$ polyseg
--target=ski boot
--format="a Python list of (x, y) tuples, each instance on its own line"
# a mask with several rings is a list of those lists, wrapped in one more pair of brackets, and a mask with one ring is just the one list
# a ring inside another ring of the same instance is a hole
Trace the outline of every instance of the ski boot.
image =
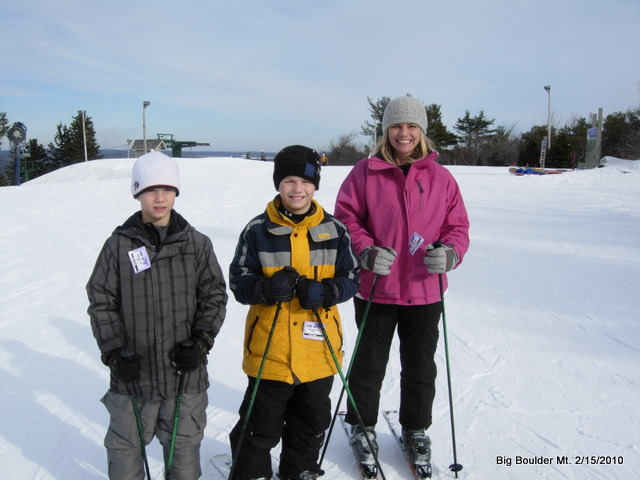
[(430, 479), (432, 474), (431, 463), (431, 442), (424, 429), (414, 430), (402, 429), (402, 445), (410, 462), (413, 473), (419, 479)]
[[(376, 437), (375, 427), (365, 427), (365, 431), (359, 425), (354, 425), (351, 430), (351, 435), (349, 442), (352, 448), (354, 455), (358, 461), (363, 462), (371, 461), (374, 454), (377, 454), (378, 448)], [(367, 442), (367, 436), (374, 450), (373, 453), (369, 446), (369, 442)]]
[(318, 477), (318, 473), (314, 472), (310, 470), (306, 470), (289, 479), (290, 480), (316, 480)]
[(403, 429), (402, 440), (406, 451), (413, 463), (430, 463), (431, 459), (431, 442), (424, 429), (414, 430)]

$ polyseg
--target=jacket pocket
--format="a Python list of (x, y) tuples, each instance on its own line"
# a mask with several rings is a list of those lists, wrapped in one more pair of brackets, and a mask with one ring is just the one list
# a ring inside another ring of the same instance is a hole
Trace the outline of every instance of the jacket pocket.
[(253, 336), (254, 331), (257, 325), (260, 318), (259, 316), (256, 316), (254, 320), (251, 324), (248, 329), (246, 341), (245, 348), (248, 354), (252, 354), (251, 348), (250, 348)]

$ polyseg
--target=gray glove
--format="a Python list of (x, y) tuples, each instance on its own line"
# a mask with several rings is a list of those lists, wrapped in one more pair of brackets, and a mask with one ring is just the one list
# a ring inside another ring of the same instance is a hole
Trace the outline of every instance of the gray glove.
[(428, 273), (435, 274), (440, 274), (448, 272), (457, 265), (458, 261), (457, 253), (450, 246), (442, 244), (436, 242), (427, 246), (426, 251), (427, 254), (424, 258), (424, 262), (427, 268)]
[(393, 264), (398, 253), (393, 249), (389, 247), (368, 246), (360, 255), (360, 260), (363, 268), (380, 275), (387, 275), (391, 272), (390, 268)]

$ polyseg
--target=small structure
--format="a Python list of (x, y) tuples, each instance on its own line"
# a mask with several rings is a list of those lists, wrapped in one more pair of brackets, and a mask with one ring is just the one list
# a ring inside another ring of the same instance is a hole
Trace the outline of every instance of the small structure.
[(158, 133), (158, 139), (164, 142), (172, 151), (172, 157), (182, 157), (182, 148), (186, 147), (203, 146), (209, 146), (209, 143), (203, 143), (192, 141), (188, 141), (176, 140), (173, 138), (173, 134), (162, 134)]
[[(157, 151), (164, 150), (168, 148), (165, 142), (161, 139), (155, 140), (151, 139), (147, 139), (146, 142), (148, 151), (153, 150)], [(135, 153), (136, 158), (146, 153), (144, 150), (144, 140), (140, 139), (134, 140), (131, 148)]]

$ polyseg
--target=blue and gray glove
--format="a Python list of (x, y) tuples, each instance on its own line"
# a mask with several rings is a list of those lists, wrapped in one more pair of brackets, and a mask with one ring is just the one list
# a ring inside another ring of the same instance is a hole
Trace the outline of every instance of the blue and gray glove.
[(428, 273), (435, 274), (440, 274), (448, 272), (456, 266), (458, 262), (458, 257), (456, 252), (451, 246), (443, 244), (439, 242), (435, 242), (426, 247), (426, 255), (424, 258), (424, 262), (427, 268)]
[(260, 283), (263, 291), (264, 298), (266, 299), (267, 304), (272, 305), (276, 302), (288, 302), (294, 298), (296, 286), (300, 275), (294, 268), (287, 266), (277, 272), (269, 278)]
[(301, 306), (305, 309), (311, 309), (323, 307), (327, 309), (336, 304), (336, 298), (334, 294), (334, 289), (329, 281), (326, 280), (318, 281), (301, 276), (297, 285), (296, 292)]

